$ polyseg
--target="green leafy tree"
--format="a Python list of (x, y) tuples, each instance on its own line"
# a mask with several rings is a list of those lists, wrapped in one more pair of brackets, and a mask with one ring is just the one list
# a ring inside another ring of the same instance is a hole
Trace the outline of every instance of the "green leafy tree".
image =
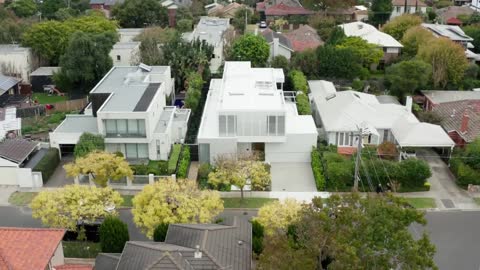
[(316, 30), (321, 39), (325, 41), (329, 40), (332, 33), (336, 26), (336, 23), (335, 18), (331, 17), (323, 16), (319, 14), (315, 15), (311, 15), (309, 19), (308, 24)]
[(468, 67), (468, 62), (466, 58), (464, 48), (460, 45), (447, 38), (437, 38), (427, 44), (423, 44), (419, 49), (418, 54), (418, 58), (432, 65), (432, 78), (434, 87), (446, 88), (447, 83), (458, 84), (462, 81), (465, 71)]
[(385, 24), (389, 19), (393, 9), (392, 1), (390, 0), (372, 0), (372, 3), (370, 8), (369, 17), (369, 22), (376, 26)]
[(465, 164), (469, 165), (470, 166), (476, 170), (480, 170), (480, 138), (476, 138), (475, 140), (467, 145), (463, 156), (465, 157), (464, 160)]
[(185, 105), (186, 107), (191, 109), (195, 113), (197, 110), (200, 100), (201, 96), (201, 92), (203, 85), (203, 80), (200, 74), (196, 73), (197, 72), (193, 72), (188, 75), (186, 83), (187, 82), (188, 85), (185, 100)]
[(20, 43), (21, 36), (31, 24), (32, 20), (18, 18), (11, 10), (7, 9), (0, 5), (0, 44)]
[(311, 10), (316, 10), (314, 11), (322, 10), (324, 11), (330, 9), (337, 9), (348, 8), (356, 4), (356, 0), (344, 0), (340, 1), (336, 0), (303, 0), (301, 2), (303, 6)]
[(79, 11), (71, 8), (61, 8), (55, 12), (54, 17), (57, 20), (61, 21), (65, 21), (73, 18), (79, 15)]
[(333, 195), (326, 199), (314, 198), (309, 207), (303, 208), (298, 221), (291, 224), (286, 234), (281, 230), (268, 239), (257, 266), (258, 269), (356, 269), (360, 270), (375, 269), (438, 269), (434, 262), (435, 247), (430, 241), (426, 232), (416, 241), (409, 230), (409, 226), (414, 223), (425, 225), (424, 213), (410, 207), (403, 199), (391, 196), (379, 196), (362, 198), (358, 193), (343, 196)]
[(101, 225), (99, 230), (100, 238), (100, 243), (102, 252), (109, 253), (120, 253), (122, 252), (126, 242), (129, 241), (129, 235), (128, 228), (127, 224), (121, 221), (118, 217), (112, 216), (107, 216)]
[(253, 67), (263, 67), (266, 65), (269, 55), (269, 46), (265, 39), (261, 36), (257, 35), (258, 36), (247, 34), (237, 39), (233, 44), (230, 51), (228, 56), (229, 60), (236, 61), (250, 61)]
[(330, 36), (327, 41), (327, 45), (332, 45), (334, 46), (340, 44), (346, 37), (344, 30), (340, 27), (334, 27), (332, 31)]
[(415, 159), (409, 159), (402, 161), (399, 165), (399, 173), (397, 173), (397, 177), (401, 184), (406, 187), (419, 187), (423, 186), (426, 181), (431, 175), (431, 171), (429, 166), (427, 162), (423, 160)]
[(402, 39), (402, 43), (404, 46), (402, 50), (403, 55), (408, 58), (412, 58), (416, 56), (418, 52), (419, 46), (426, 45), (433, 41), (435, 38), (432, 33), (428, 30), (421, 26), (417, 26), (411, 28), (405, 32)]
[(40, 8), (43, 17), (48, 19), (52, 19), (56, 18), (55, 13), (61, 9), (67, 7), (64, 0), (44, 0), (41, 5)]
[(193, 21), (189, 19), (181, 19), (177, 21), (176, 29), (181, 33), (188, 32), (192, 30)]
[(474, 49), (473, 50), (478, 53), (479, 51), (480, 53), (480, 27), (477, 25), (471, 25), (463, 27), (465, 34), (473, 38), (472, 44), (474, 45)]
[(168, 18), (167, 9), (161, 5), (159, 1), (153, 0), (125, 0), (123, 3), (115, 5), (112, 10), (112, 14), (122, 27), (129, 28), (141, 28), (147, 26), (155, 25), (164, 27), (168, 25)]
[(37, 12), (37, 5), (35, 1), (33, 0), (15, 0), (7, 7), (12, 10), (18, 17), (29, 17), (35, 15)]
[(167, 223), (160, 223), (155, 229), (153, 233), (153, 240), (156, 242), (163, 242), (165, 241), (168, 230), (169, 224)]
[(389, 88), (394, 94), (400, 98), (402, 98), (406, 95), (410, 95), (426, 86), (430, 80), (432, 72), (432, 68), (431, 65), (420, 60), (408, 60), (392, 65), (386, 69), (385, 78), (389, 86)]
[(105, 144), (103, 136), (85, 132), (80, 136), (79, 140), (75, 146), (74, 151), (74, 156), (77, 157), (83, 157), (87, 155), (89, 153), (97, 150), (102, 151), (105, 149)]
[(54, 81), (59, 88), (65, 91), (81, 90), (86, 93), (110, 70), (113, 64), (109, 54), (116, 40), (116, 35), (111, 33), (94, 35), (81, 32), (76, 32), (71, 38), (65, 54), (60, 58), (60, 71), (54, 75)]
[(421, 17), (411, 14), (404, 14), (396, 17), (387, 23), (383, 26), (382, 31), (390, 35), (397, 40), (402, 40), (403, 36), (407, 30), (413, 27), (418, 26), (423, 22)]
[(352, 79), (360, 75), (362, 71), (361, 63), (359, 58), (355, 51), (350, 48), (338, 48), (331, 46), (325, 46), (317, 48), (317, 71), (319, 76), (335, 78), (345, 78)]
[(246, 28), (245, 19), (245, 15), (247, 18), (247, 23), (256, 23), (256, 19), (257, 19), (254, 15), (251, 9), (249, 8), (244, 7), (237, 10), (234, 15), (231, 22), (235, 29), (243, 33), (245, 32)]
[(368, 67), (373, 64), (378, 64), (382, 58), (384, 54), (382, 48), (374, 44), (369, 43), (360, 37), (347, 37), (338, 43), (337, 48), (350, 49), (359, 59), (359, 61), (363, 66)]
[(280, 55), (276, 55), (272, 60), (270, 64), (272, 68), (279, 68), (283, 69), (284, 73), (287, 73), (289, 68), (289, 63), (288, 59), (284, 56)]
[(290, 60), (290, 68), (293, 69), (301, 70), (306, 76), (310, 78), (319, 76), (318, 75), (318, 66), (317, 51), (313, 49), (308, 49), (302, 52), (294, 52)]

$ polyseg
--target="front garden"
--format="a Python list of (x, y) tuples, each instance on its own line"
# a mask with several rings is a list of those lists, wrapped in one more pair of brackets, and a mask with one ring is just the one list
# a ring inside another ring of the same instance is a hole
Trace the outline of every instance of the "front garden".
[[(430, 167), (425, 161), (417, 159), (407, 159), (400, 162), (396, 160), (398, 155), (395, 153), (386, 154), (386, 150), (392, 147), (378, 146), (383, 152), (376, 147), (370, 146), (363, 148), (360, 163), (360, 179), (359, 190), (365, 192), (373, 192), (380, 183), (385, 190), (388, 183), (394, 191), (399, 192), (428, 191), (430, 186), (427, 180), (431, 175)], [(345, 156), (337, 153), (337, 146), (329, 145), (330, 146), (320, 145), (319, 147), (312, 150), (312, 168), (318, 191), (324, 191), (322, 190), (337, 192), (351, 191), (354, 183), (355, 159), (356, 156)]]

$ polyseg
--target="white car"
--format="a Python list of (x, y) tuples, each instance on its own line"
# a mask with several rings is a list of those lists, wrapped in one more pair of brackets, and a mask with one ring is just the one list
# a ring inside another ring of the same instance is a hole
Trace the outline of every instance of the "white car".
[(262, 28), (267, 28), (267, 23), (265, 21), (261, 21), (259, 25), (261, 29)]

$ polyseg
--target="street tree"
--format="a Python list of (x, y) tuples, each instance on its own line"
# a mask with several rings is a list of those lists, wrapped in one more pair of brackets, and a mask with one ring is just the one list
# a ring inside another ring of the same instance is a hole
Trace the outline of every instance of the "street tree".
[(257, 157), (253, 155), (245, 155), (237, 158), (228, 156), (219, 156), (215, 161), (215, 166), (213, 171), (208, 174), (208, 183), (216, 187), (222, 185), (233, 185), (239, 188), (241, 192), (241, 198), (243, 201), (244, 195), (244, 189), (246, 185), (250, 184), (253, 190), (265, 190), (270, 185), (271, 181), (270, 173), (265, 164), (261, 161), (259, 161)]
[(419, 47), (418, 58), (432, 65), (432, 78), (434, 87), (439, 87), (443, 89), (450, 83), (456, 85), (460, 83), (464, 77), (465, 71), (468, 67), (468, 62), (466, 57), (464, 48), (461, 45), (454, 42), (447, 38), (436, 38), (430, 42)]
[(31, 205), (33, 217), (41, 220), (45, 226), (56, 228), (65, 228), (72, 231), (77, 231), (77, 224), (82, 222), (87, 224), (95, 222), (104, 217), (117, 214), (116, 210), (121, 204), (123, 200), (119, 193), (109, 188), (98, 188), (94, 186), (76, 185), (69, 185), (53, 190), (49, 190), (41, 191), (32, 201)]
[(95, 183), (103, 187), (107, 185), (108, 180), (117, 181), (125, 177), (133, 178), (133, 172), (125, 158), (111, 153), (96, 151), (88, 153), (85, 157), (76, 158), (74, 162), (63, 165), (68, 177), (76, 177), (80, 175), (88, 175), (92, 176)]
[(412, 58), (416, 56), (418, 52), (419, 47), (423, 45), (429, 44), (431, 42), (435, 39), (434, 35), (428, 30), (421, 26), (417, 26), (411, 28), (407, 30), (403, 36), (401, 42), (404, 46), (402, 49), (402, 54), (408, 58)]
[(286, 234), (289, 226), (290, 225), (296, 222), (300, 219), (300, 213), (302, 209), (302, 204), (293, 199), (287, 199), (281, 202), (277, 200), (269, 203), (263, 206), (258, 210), (258, 215), (253, 219), (262, 225), (264, 229), (264, 233), (267, 235), (272, 235), (276, 234), (280, 231), (284, 234)]
[(391, 20), (382, 27), (382, 31), (390, 35), (397, 40), (401, 40), (407, 30), (413, 27), (418, 26), (423, 22), (422, 18), (416, 15), (410, 14), (403, 14), (403, 15), (395, 17), (395, 18)]
[(269, 244), (265, 246), (258, 264), (258, 269), (289, 269), (293, 263), (299, 269), (434, 269), (438, 269), (433, 260), (436, 249), (425, 232), (416, 240), (409, 230), (410, 225), (414, 223), (425, 225), (424, 213), (412, 208), (401, 198), (390, 196), (368, 196), (363, 198), (358, 194), (350, 194), (345, 196), (333, 195), (326, 199), (314, 198), (311, 204), (301, 211), (300, 219), (296, 222), (292, 223), (286, 233), (280, 231), (275, 235), (267, 240)]
[(129, 235), (128, 228), (127, 224), (120, 220), (118, 217), (109, 215), (105, 219), (102, 223), (99, 230), (100, 238), (100, 244), (102, 252), (109, 253), (122, 253), (124, 247), (127, 241), (129, 241)]
[(264, 38), (260, 35), (254, 36), (256, 35), (247, 34), (234, 41), (234, 42), (228, 55), (229, 60), (236, 61), (250, 61), (253, 67), (265, 67), (268, 59), (270, 47)]
[(393, 94), (402, 99), (405, 95), (409, 95), (413, 94), (416, 90), (420, 90), (428, 84), (431, 79), (432, 69), (431, 65), (423, 61), (419, 60), (406, 60), (393, 65), (387, 68), (385, 74), (385, 78), (390, 91), (392, 91)]
[(369, 14), (369, 22), (376, 26), (382, 25), (389, 20), (391, 14), (393, 10), (392, 0), (372, 0), (372, 1)]
[(369, 43), (360, 37), (346, 37), (337, 44), (336, 48), (346, 49), (350, 49), (356, 56), (359, 62), (365, 67), (369, 67), (373, 64), (378, 64), (382, 58), (384, 54), (382, 48), (377, 45)]
[(29, 17), (35, 15), (37, 12), (37, 5), (35, 1), (33, 0), (17, 0), (12, 2), (12, 3), (8, 5), (8, 9), (10, 9), (19, 17)]
[(115, 5), (112, 10), (112, 15), (119, 23), (122, 27), (129, 28), (142, 28), (146, 26), (152, 26), (154, 25), (164, 27), (168, 25), (168, 13), (167, 9), (160, 4), (160, 2), (153, 0), (127, 0), (122, 3)]
[(60, 90), (71, 92), (75, 90), (80, 92), (87, 93), (97, 84), (110, 69), (113, 65), (113, 61), (109, 54), (117, 38), (115, 34), (109, 32), (105, 34), (88, 34), (81, 32), (75, 32), (72, 36), (66, 50), (65, 54), (60, 57), (60, 71), (54, 75), (54, 82)]
[(472, 45), (473, 43), (474, 47), (473, 50), (478, 53), (480, 52), (480, 27), (477, 25), (471, 25), (463, 27), (465, 34), (473, 38)]
[(212, 222), (213, 218), (223, 211), (223, 203), (218, 192), (209, 190), (199, 190), (195, 181), (180, 179), (176, 181), (170, 179), (157, 182), (145, 186), (142, 191), (135, 196), (133, 200), (133, 209), (132, 207), (133, 220), (138, 228), (148, 236), (151, 240), (158, 225), (162, 224), (185, 223), (207, 223)]
[(80, 136), (79, 140), (75, 146), (74, 151), (74, 155), (76, 158), (85, 156), (91, 152), (96, 151), (103, 151), (105, 148), (105, 144), (103, 136), (86, 132), (85, 132)]

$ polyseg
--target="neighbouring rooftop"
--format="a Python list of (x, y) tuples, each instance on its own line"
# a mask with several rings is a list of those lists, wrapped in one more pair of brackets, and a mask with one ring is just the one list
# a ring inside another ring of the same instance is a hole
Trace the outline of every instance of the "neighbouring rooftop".
[[(442, 119), (441, 124), (447, 132), (455, 131), (467, 142), (473, 142), (480, 134), (480, 98), (475, 100), (462, 100), (446, 102), (441, 103), (433, 107), (432, 111)], [(462, 122), (464, 122), (464, 117), (469, 117), (466, 125), (466, 129), (462, 132)]]
[(138, 42), (132, 41), (130, 42), (118, 42), (114, 44), (112, 49), (114, 50), (125, 49), (134, 49), (139, 46), (140, 46), (141, 42)]
[(20, 45), (12, 44), (0, 44), (0, 53), (24, 53), (29, 51), (31, 49), (27, 47), (21, 47)]
[(106, 112), (123, 112), (146, 111), (152, 99), (155, 95), (159, 88), (160, 84), (170, 79), (170, 67), (166, 66), (151, 66), (139, 65), (141, 66), (121, 67), (113, 67), (97, 85), (93, 89), (89, 94), (102, 93), (112, 93), (104, 103), (99, 111)]
[(378, 45), (382, 47), (395, 47), (400, 48), (404, 46), (396, 40), (391, 36), (378, 30), (372, 25), (361, 22), (352, 22), (348, 23), (339, 25), (344, 31), (346, 36), (355, 36), (360, 37), (365, 40), (369, 43)]
[(7, 91), (19, 83), (21, 80), (14, 77), (6, 76), (2, 74), (0, 74), (0, 95), (2, 95)]
[(447, 102), (467, 100), (480, 100), (480, 91), (453, 91), (431, 90), (422, 90), (421, 93), (434, 103), (439, 104)]
[(60, 69), (60, 67), (40, 67), (34, 71), (29, 75), (32, 76), (52, 76), (54, 73), (59, 71)]
[(192, 41), (197, 39), (204, 40), (209, 44), (215, 46), (222, 42), (224, 33), (229, 27), (229, 18), (207, 17), (202, 17), (193, 32), (183, 34), (184, 38), (189, 41)]
[(446, 37), (452, 40), (452, 41), (469, 42), (470, 42), (474, 40), (470, 36), (466, 35), (460, 27), (456, 25), (452, 25), (432, 24), (422, 23), (422, 26), (427, 29), (434, 33), (437, 36)]
[(27, 158), (38, 146), (38, 142), (24, 140), (22, 139), (7, 139), (0, 143), (0, 157), (19, 164), (23, 163)]
[(94, 134), (98, 134), (97, 119), (91, 115), (87, 115), (71, 114), (66, 116), (65, 120), (55, 129), (54, 133), (82, 133), (86, 132)]

